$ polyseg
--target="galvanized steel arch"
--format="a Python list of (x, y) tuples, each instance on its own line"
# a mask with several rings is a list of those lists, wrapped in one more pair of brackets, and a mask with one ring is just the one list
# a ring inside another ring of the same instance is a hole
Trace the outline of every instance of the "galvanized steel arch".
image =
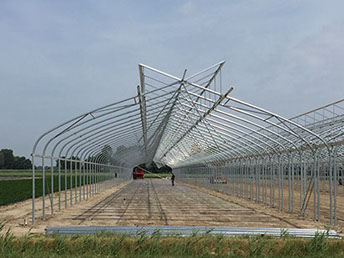
[[(241, 171), (239, 175), (248, 177), (249, 173), (261, 173), (265, 176), (266, 171), (274, 172), (288, 166), (289, 180), (294, 174), (294, 167), (304, 173), (308, 173), (307, 169), (303, 172), (303, 163), (314, 162), (314, 169), (318, 169), (317, 163), (327, 164), (329, 173), (332, 173), (332, 155), (340, 156), (343, 144), (338, 144), (338, 153), (331, 150), (331, 140), (342, 137), (344, 133), (341, 117), (337, 117), (335, 122), (326, 124), (325, 119), (317, 121), (312, 125), (296, 123), (302, 116), (288, 119), (262, 108), (232, 97), (231, 89), (223, 93), (221, 71), (225, 62), (220, 62), (202, 71), (187, 77), (187, 69), (180, 78), (139, 63), (140, 84), (137, 95), (102, 107), (83, 114), (57, 126), (41, 135), (34, 144), (32, 153), (33, 173), (33, 197), (35, 196), (35, 167), (37, 157), (42, 160), (44, 181), (45, 179), (45, 159), (51, 159), (51, 188), (53, 193), (53, 161), (58, 160), (59, 178), (60, 185), (60, 161), (70, 162), (71, 168), (68, 175), (85, 176), (101, 176), (105, 168), (118, 169), (116, 162), (121, 166), (120, 170), (126, 171), (127, 175), (123, 175), (123, 179), (129, 179), (132, 166), (144, 163), (148, 164), (154, 161), (160, 166), (168, 165), (179, 171), (193, 167), (207, 167), (211, 170), (214, 164), (217, 166), (216, 173), (226, 166)], [(108, 159), (101, 152), (106, 145), (112, 149), (112, 164), (103, 164)], [(319, 176), (313, 171), (314, 188)], [(305, 213), (306, 207), (305, 201), (300, 207)], [(307, 191), (300, 199), (310, 197)], [(80, 164), (80, 171), (72, 167)], [(109, 185), (105, 182), (100, 181), (98, 185)], [(343, 100), (333, 103), (340, 106)], [(320, 128), (317, 123), (327, 125)], [(81, 180), (78, 188), (81, 194)], [(33, 198), (33, 219), (35, 207)], [(61, 192), (59, 188), (59, 208)], [(314, 216), (319, 219), (319, 211)], [(123, 156), (131, 156), (130, 160)], [(50, 156), (46, 154), (51, 149)], [(71, 159), (75, 155), (77, 160)], [(53, 194), (51, 198), (53, 204)], [(293, 210), (293, 206), (288, 209)]]

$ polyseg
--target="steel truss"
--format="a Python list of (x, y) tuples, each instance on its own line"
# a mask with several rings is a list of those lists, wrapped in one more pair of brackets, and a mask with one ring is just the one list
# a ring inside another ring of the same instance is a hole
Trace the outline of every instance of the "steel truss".
[[(314, 220), (320, 220), (320, 197), (323, 191), (328, 191), (329, 207), (324, 213), (332, 224), (337, 223), (337, 186), (339, 181), (344, 182), (343, 168), (344, 100), (317, 109), (289, 119), (231, 96), (233, 88), (223, 89), (221, 71), (225, 62), (221, 62), (191, 76), (187, 76), (187, 69), (180, 78), (142, 64), (139, 65), (140, 84), (136, 96), (99, 108), (74, 118), (48, 131), (38, 138), (32, 150), (33, 176), (33, 224), (35, 219), (35, 168), (38, 158), (43, 167), (42, 176), (43, 180), (42, 219), (45, 219), (46, 204), (45, 196), (49, 187), (50, 213), (54, 214), (54, 186), (58, 183), (57, 204), (59, 211), (63, 200), (65, 208), (90, 197), (96, 193), (130, 178), (132, 169), (135, 165), (154, 162), (160, 166), (169, 165), (174, 169), (177, 179), (228, 193), (289, 212), (296, 212), (305, 217), (312, 209)], [(45, 163), (50, 160), (50, 187), (48, 184)], [(67, 187), (65, 192), (61, 190), (62, 179)], [(54, 161), (58, 164), (54, 171)], [(63, 162), (65, 169), (60, 169)]]

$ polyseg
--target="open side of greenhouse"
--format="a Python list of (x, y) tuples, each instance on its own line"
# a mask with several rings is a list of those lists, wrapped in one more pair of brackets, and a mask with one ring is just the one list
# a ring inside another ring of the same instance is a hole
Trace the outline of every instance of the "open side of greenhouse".
[[(44, 220), (46, 216), (46, 203), (50, 202), (50, 214), (54, 215), (54, 206), (59, 210), (68, 208), (79, 202), (91, 198), (97, 193), (131, 179), (133, 167), (142, 164), (151, 164), (153, 160), (159, 166), (167, 165), (173, 168), (177, 181), (217, 191), (248, 200), (289, 213), (295, 213), (301, 217), (310, 216), (315, 220), (323, 220), (334, 226), (339, 220), (344, 220), (344, 208), (338, 198), (344, 199), (343, 176), (344, 150), (344, 99), (289, 119), (275, 113), (235, 98), (233, 88), (224, 88), (222, 80), (221, 70), (225, 62), (221, 62), (193, 75), (189, 76), (186, 69), (181, 76), (175, 76), (139, 63), (140, 84), (137, 88), (137, 95), (99, 108), (83, 114), (55, 127), (39, 137), (34, 145), (32, 153), (33, 178), (32, 223), (39, 217)], [(41, 215), (36, 212), (35, 186), (36, 174), (35, 168), (38, 164), (42, 165), (43, 190)], [(45, 169), (46, 164), (52, 169)], [(57, 164), (57, 169), (52, 168)]]

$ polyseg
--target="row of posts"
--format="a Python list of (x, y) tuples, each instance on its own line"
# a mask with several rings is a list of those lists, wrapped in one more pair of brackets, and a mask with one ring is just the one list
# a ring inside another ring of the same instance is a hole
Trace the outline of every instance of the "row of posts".
[[(57, 195), (57, 203), (58, 211), (61, 211), (63, 200), (64, 202), (64, 208), (68, 208), (68, 202), (70, 207), (77, 203), (90, 198), (96, 194), (105, 190), (124, 181), (129, 180), (131, 174), (130, 169), (122, 167), (107, 164), (103, 164), (96, 162), (62, 158), (44, 157), (37, 155), (32, 155), (32, 169), (33, 173), (32, 178), (32, 224), (34, 224), (36, 216), (35, 212), (36, 198), (36, 181), (37, 177), (36, 173), (35, 158), (40, 158), (42, 163), (42, 219), (46, 220), (46, 197), (48, 197), (50, 201), (50, 214), (54, 215), (54, 197), (56, 181), (54, 178), (57, 172), (58, 179), (57, 182), (58, 186)], [(50, 159), (50, 171), (45, 168), (45, 159)], [(54, 171), (54, 161), (57, 161), (57, 166)], [(49, 173), (50, 175), (50, 187), (48, 178)], [(64, 164), (64, 168), (62, 168), (62, 164)], [(48, 190), (50, 188), (50, 194)]]
[[(332, 151), (332, 155), (326, 159), (326, 153), (321, 152), (315, 153), (291, 153), (261, 157), (238, 159), (233, 161), (228, 164), (220, 166), (184, 167), (175, 169), (176, 178), (182, 181), (219, 191), (275, 208), (281, 211), (285, 211), (287, 203), (287, 211), (293, 214), (296, 208), (303, 218), (306, 214), (306, 210), (310, 210), (310, 203), (313, 202), (313, 216), (316, 221), (320, 221), (320, 201), (325, 195), (320, 198), (321, 193), (329, 193), (329, 205), (328, 210), (324, 216), (330, 219), (330, 225), (337, 224), (337, 189), (339, 180), (339, 175), (343, 178), (343, 164), (336, 158), (336, 151)], [(299, 203), (297, 209), (295, 203), (296, 199)]]

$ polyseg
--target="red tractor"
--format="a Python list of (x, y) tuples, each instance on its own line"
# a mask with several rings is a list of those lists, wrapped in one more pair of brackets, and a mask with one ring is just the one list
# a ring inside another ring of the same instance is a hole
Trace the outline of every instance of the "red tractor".
[(144, 179), (144, 173), (143, 169), (136, 167), (133, 169), (133, 178), (134, 180), (139, 179)]

